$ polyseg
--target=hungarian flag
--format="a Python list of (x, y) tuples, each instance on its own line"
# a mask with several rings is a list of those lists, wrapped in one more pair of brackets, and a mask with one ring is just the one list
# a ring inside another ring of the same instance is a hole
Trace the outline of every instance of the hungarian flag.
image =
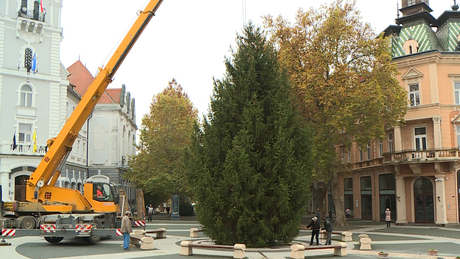
[(44, 12), (42, 2), (44, 0), (38, 0), (40, 4), (40, 8), (41, 12)]

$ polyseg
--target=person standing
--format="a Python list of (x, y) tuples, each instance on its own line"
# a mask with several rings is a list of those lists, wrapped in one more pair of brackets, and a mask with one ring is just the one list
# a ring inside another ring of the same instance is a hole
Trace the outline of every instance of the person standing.
[(312, 232), (310, 246), (314, 245), (313, 244), (314, 238), (316, 235), (316, 245), (319, 245), (319, 238), (320, 224), (317, 218), (318, 217), (313, 217), (311, 223), (306, 227), (307, 229), (310, 228), (312, 229)]
[(346, 218), (349, 219), (350, 217), (351, 212), (350, 208), (347, 208), (346, 211)]
[(331, 223), (325, 218), (323, 218), (324, 226), (323, 230), (326, 230), (327, 236), (327, 237), (325, 245), (331, 245), (331, 235), (333, 230), (332, 227)]
[(387, 224), (387, 228), (390, 228), (391, 218), (391, 212), (388, 207), (385, 212), (385, 220)]
[(152, 220), (153, 213), (154, 209), (151, 203), (148, 208), (148, 222), (151, 222)]
[(129, 216), (130, 216), (130, 211), (126, 211), (125, 214), (122, 219), (121, 230), (121, 231), (123, 234), (123, 246), (124, 250), (131, 250), (129, 249), (130, 239), (130, 234), (132, 230), (131, 223)]

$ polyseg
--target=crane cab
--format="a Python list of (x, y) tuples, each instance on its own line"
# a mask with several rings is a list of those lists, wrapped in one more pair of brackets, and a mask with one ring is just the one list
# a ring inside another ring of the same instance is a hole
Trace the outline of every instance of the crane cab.
[(93, 212), (115, 213), (119, 211), (119, 196), (118, 191), (114, 184), (108, 182), (108, 177), (100, 175), (96, 175), (98, 176), (93, 176), (87, 179), (84, 185), (84, 196), (88, 201), (91, 205)]

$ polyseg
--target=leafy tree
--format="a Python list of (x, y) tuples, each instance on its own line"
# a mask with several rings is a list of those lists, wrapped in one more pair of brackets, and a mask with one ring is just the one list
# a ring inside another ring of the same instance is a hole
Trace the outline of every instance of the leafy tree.
[(162, 92), (154, 96), (150, 108), (150, 113), (143, 116), (140, 134), (139, 153), (133, 157), (129, 165), (131, 170), (125, 175), (147, 193), (153, 194), (153, 198), (160, 202), (164, 201), (175, 194), (186, 195), (187, 189), (185, 176), (184, 159), (184, 149), (189, 146), (191, 141), (190, 137), (193, 131), (193, 127), (197, 118), (197, 110), (193, 106), (189, 98), (174, 78)]
[(280, 16), (276, 18), (269, 16), (265, 17), (265, 25), (271, 34), (271, 41), (278, 47), (280, 63), (289, 71), (290, 78), (303, 105), (303, 114), (314, 125), (315, 151), (315, 178), (327, 183), (331, 181), (333, 198), (337, 216), (337, 223), (342, 226), (346, 225), (343, 205), (339, 195), (338, 173), (346, 171), (336, 152), (338, 146), (349, 148), (354, 141), (364, 148), (372, 139), (383, 139), (386, 128), (396, 125), (403, 119), (407, 106), (407, 99), (405, 91), (399, 85), (396, 79), (397, 71), (395, 65), (391, 63), (390, 43), (382, 37), (377, 37), (369, 25), (362, 23), (354, 1), (336, 0), (328, 6), (324, 5), (317, 10), (311, 9), (305, 12), (299, 9), (294, 25)]
[(300, 221), (306, 210), (309, 181), (311, 174), (311, 144), (310, 133), (304, 119), (297, 108), (296, 101), (286, 75), (279, 67), (275, 49), (268, 43), (261, 29), (249, 24), (237, 38), (237, 49), (232, 51), (232, 57), (226, 60), (226, 74), (223, 80), (215, 80), (209, 113), (201, 129), (197, 124), (194, 140), (188, 153), (187, 163), (188, 175), (197, 203), (196, 214), (206, 234), (217, 242), (223, 244), (245, 243), (249, 247), (258, 247), (271, 246), (277, 243), (288, 243), (299, 234)]

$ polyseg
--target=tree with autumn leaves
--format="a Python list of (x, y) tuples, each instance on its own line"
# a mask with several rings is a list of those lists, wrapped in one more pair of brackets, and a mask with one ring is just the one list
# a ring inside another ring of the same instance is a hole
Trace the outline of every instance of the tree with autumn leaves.
[(188, 189), (184, 175), (185, 170), (184, 165), (184, 149), (189, 146), (194, 125), (197, 119), (197, 110), (193, 105), (188, 96), (174, 78), (162, 92), (154, 96), (150, 108), (150, 112), (143, 117), (140, 132), (140, 140), (138, 146), (138, 154), (133, 157), (129, 164), (130, 169), (125, 176), (136, 184), (136, 186), (143, 189), (144, 193), (152, 194), (160, 202), (167, 200), (173, 195), (186, 195)]
[(403, 120), (407, 107), (407, 95), (396, 79), (397, 71), (395, 65), (391, 63), (390, 43), (385, 39), (377, 36), (368, 24), (362, 22), (354, 1), (335, 0), (329, 6), (323, 5), (320, 9), (299, 10), (293, 24), (280, 16), (276, 18), (271, 16), (265, 17), (265, 26), (269, 33), (271, 41), (277, 46), (280, 62), (289, 73), (291, 82), (301, 102), (304, 116), (315, 125), (314, 135), (315, 177), (324, 183), (331, 183), (333, 199), (336, 211), (338, 225), (346, 225), (343, 204), (339, 194), (338, 174), (347, 171), (338, 155), (338, 147), (349, 148), (354, 141), (361, 147), (365, 147), (372, 140), (380, 140), (384, 138), (385, 130), (398, 124)]

